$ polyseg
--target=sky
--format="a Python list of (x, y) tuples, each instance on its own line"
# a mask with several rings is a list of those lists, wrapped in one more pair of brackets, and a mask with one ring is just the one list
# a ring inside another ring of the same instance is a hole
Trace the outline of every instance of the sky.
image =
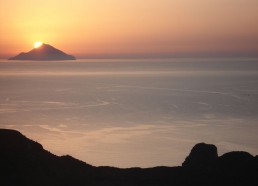
[(40, 0), (14, 0), (8, 1), (0, 0), (0, 57), (3, 58), (11, 56), (21, 52), (26, 52), (32, 49), (34, 42), (39, 41), (49, 44), (66, 52), (80, 58), (89, 57), (108, 57), (122, 56), (129, 57), (150, 56), (205, 55), (215, 54), (220, 55), (229, 54), (258, 55), (258, 0), (132, 0), (128, 1), (114, 0)]

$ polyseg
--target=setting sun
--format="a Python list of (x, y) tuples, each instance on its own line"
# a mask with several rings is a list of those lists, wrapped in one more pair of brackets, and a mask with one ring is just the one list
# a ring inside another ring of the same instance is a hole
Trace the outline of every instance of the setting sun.
[(40, 48), (38, 47), (42, 46), (43, 43), (38, 41), (39, 42), (35, 42), (34, 44), (34, 48)]
[(233, 186), (258, 185), (258, 154), (258, 0), (73, 0), (0, 0), (0, 168), (0, 186), (67, 185), (84, 186), (88, 183), (95, 186), (104, 185), (161, 185), (165, 186), (200, 185), (207, 183), (211, 185)]

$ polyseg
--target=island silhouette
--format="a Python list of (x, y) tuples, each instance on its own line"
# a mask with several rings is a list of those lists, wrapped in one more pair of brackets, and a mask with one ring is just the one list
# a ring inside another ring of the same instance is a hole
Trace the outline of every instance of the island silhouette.
[(32, 186), (70, 186), (74, 185), (79, 186), (152, 186), (186, 186), (190, 185), (203, 186), (243, 186), (258, 185), (258, 156), (253, 156), (247, 152), (230, 152), (218, 157), (217, 148), (215, 145), (202, 143), (195, 145), (181, 166), (175, 167), (132, 168), (128, 168), (124, 169), (112, 167), (96, 167), (76, 159), (68, 155), (64, 156), (57, 156), (45, 150), (41, 144), (27, 138), (18, 131), (6, 129), (0, 129), (0, 185), (21, 186), (21, 185)]
[(9, 58), (9, 60), (32, 60), (41, 61), (60, 60), (76, 60), (75, 56), (69, 55), (58, 49), (48, 44), (44, 44), (44, 42), (40, 47), (36, 48), (33, 49), (28, 52), (23, 52), (13, 57)]

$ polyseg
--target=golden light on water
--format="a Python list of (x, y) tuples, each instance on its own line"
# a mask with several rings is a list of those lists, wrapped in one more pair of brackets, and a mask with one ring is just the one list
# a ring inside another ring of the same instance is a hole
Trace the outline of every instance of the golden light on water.
[(34, 43), (34, 48), (38, 48), (42, 46), (43, 43), (39, 41), (38, 41)]

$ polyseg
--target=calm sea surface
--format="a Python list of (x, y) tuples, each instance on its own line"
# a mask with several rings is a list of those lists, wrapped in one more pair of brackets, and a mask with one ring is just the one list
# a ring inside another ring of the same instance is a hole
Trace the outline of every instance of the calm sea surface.
[(69, 154), (90, 164), (98, 166), (105, 165), (123, 167), (132, 167), (136, 166), (147, 167), (163, 165), (170, 166), (180, 165), (189, 153), (193, 145), (199, 142), (213, 143), (218, 146), (219, 154), (234, 150), (241, 150), (248, 151), (254, 155), (258, 153), (258, 59), (179, 59), (133, 60), (78, 60), (74, 62), (20, 62), (0, 60), (0, 128), (6, 128), (17, 129), (27, 136), (43, 144), (44, 148), (58, 155)]

